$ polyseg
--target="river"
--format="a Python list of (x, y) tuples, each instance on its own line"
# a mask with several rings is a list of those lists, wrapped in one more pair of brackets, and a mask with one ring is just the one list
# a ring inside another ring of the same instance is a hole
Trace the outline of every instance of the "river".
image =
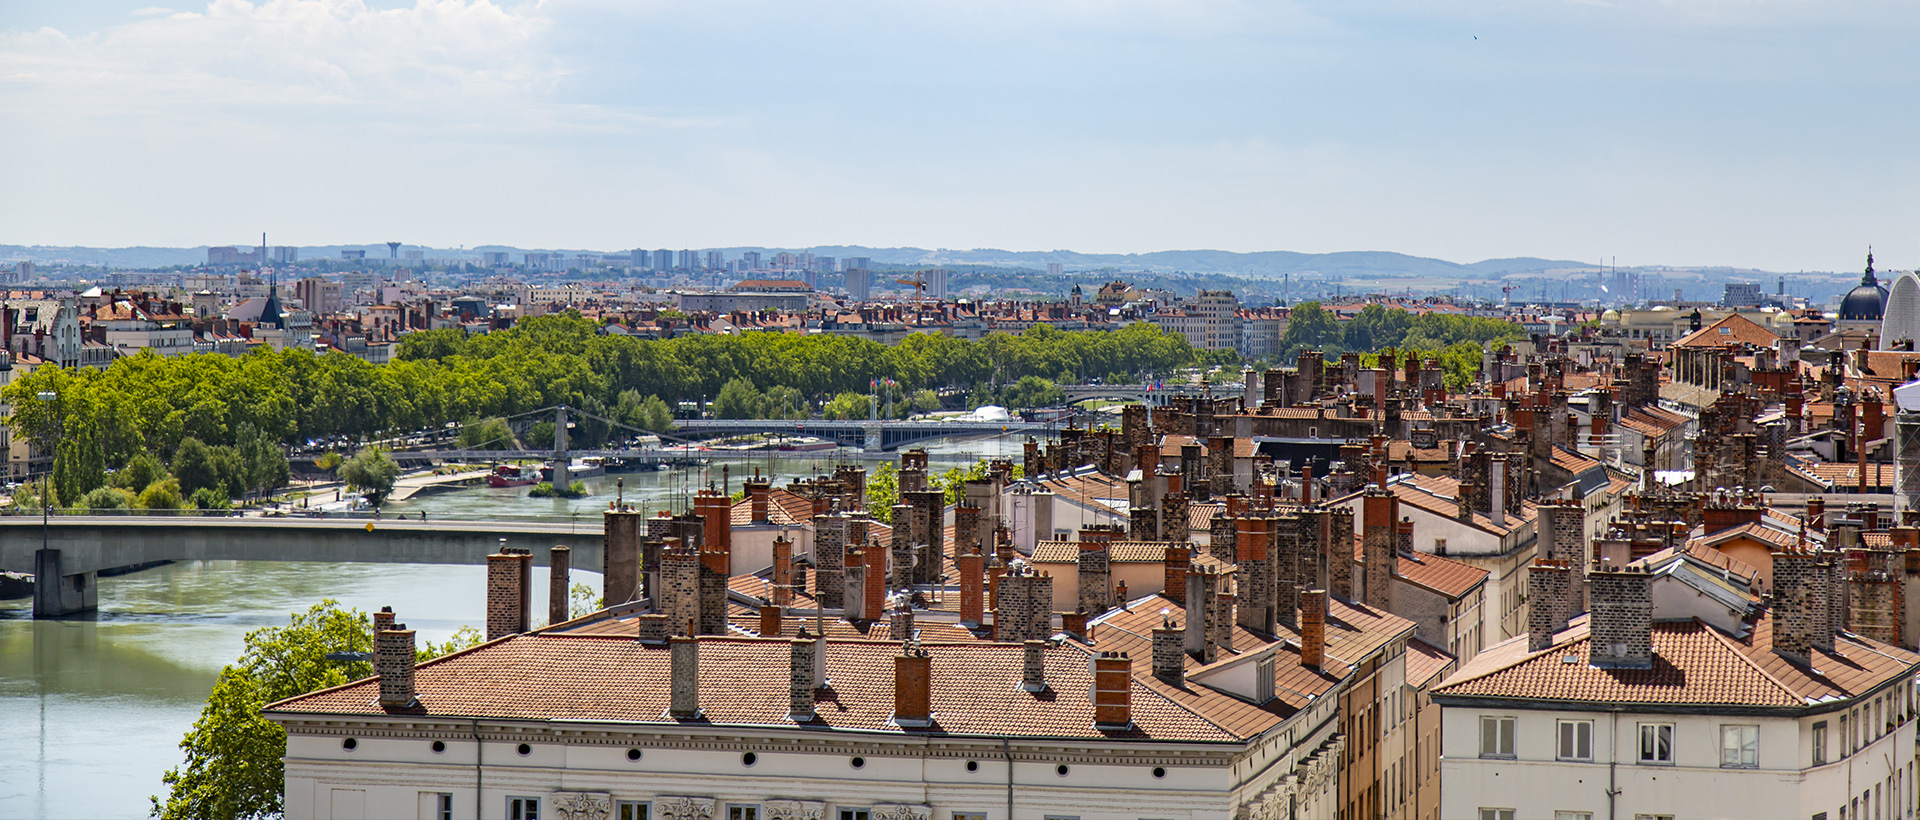
[[(182, 762), (177, 743), (194, 722), (221, 668), (238, 657), (248, 630), (287, 623), (288, 615), (329, 597), (366, 612), (390, 605), (423, 641), (441, 641), (462, 625), (482, 626), (484, 567), (455, 565), (324, 564), (285, 562), (187, 562), (101, 580), (98, 613), (82, 620), (34, 621), (28, 600), (0, 600), (0, 719), (8, 745), (0, 757), (0, 818), (135, 818), (149, 813), (149, 796), (161, 794), (160, 774)], [(722, 478), (720, 461), (702, 467), (587, 478), (590, 496), (573, 500), (527, 499), (527, 488), (474, 488), (424, 496), (390, 505), (393, 512), (432, 518), (483, 519), (502, 515), (572, 517), (591, 527), (622, 481), (627, 500), (649, 510), (678, 505), (681, 495)], [(1019, 438), (1007, 437), (927, 445), (936, 469), (981, 458), (1019, 456)], [(799, 458), (729, 461), (733, 488), (756, 467), (774, 472), (778, 484), (834, 464), (831, 452)], [(534, 613), (546, 613), (546, 583), (536, 577)], [(599, 575), (575, 569), (574, 580), (598, 586)]]

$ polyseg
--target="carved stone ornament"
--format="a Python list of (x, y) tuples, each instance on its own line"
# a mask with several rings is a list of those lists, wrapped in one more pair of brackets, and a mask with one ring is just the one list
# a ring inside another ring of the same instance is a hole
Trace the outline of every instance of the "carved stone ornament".
[(610, 792), (557, 791), (551, 794), (550, 803), (557, 820), (610, 820), (612, 803)]
[(929, 806), (921, 804), (875, 804), (870, 810), (870, 820), (930, 820), (931, 810)]
[(715, 820), (715, 799), (706, 797), (672, 796), (659, 796), (653, 800), (653, 814), (659, 820)]
[(827, 805), (823, 802), (790, 800), (769, 800), (761, 804), (761, 817), (765, 820), (824, 820)]

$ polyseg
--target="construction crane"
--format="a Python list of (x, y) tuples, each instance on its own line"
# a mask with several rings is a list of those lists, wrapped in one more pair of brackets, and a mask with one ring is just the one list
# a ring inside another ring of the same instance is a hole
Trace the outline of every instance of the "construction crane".
[(1501, 289), (1503, 293), (1503, 309), (1511, 310), (1511, 292), (1519, 288), (1511, 284), (1503, 284)]
[(926, 284), (924, 278), (924, 271), (916, 271), (913, 279), (895, 279), (896, 284), (908, 285), (913, 287), (915, 292), (914, 303), (917, 311), (922, 305)]

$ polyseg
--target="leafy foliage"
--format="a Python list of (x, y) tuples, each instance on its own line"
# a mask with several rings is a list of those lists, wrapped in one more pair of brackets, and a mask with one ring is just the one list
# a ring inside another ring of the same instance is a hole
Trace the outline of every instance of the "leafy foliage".
[(283, 807), (285, 731), (260, 713), (266, 704), (369, 676), (374, 671), (368, 662), (329, 662), (324, 655), (336, 652), (371, 652), (371, 624), (363, 612), (343, 608), (329, 599), (293, 616), (286, 627), (265, 627), (248, 633), (242, 658), (222, 670), (206, 706), (180, 745), (186, 756), (182, 767), (168, 770), (161, 779), (168, 789), (166, 801), (152, 797), (152, 815), (163, 820), (248, 820), (280, 816)]
[(377, 448), (364, 448), (346, 461), (339, 470), (340, 479), (349, 487), (364, 491), (371, 497), (376, 505), (390, 492), (399, 474), (399, 467), (385, 452)]
[(894, 464), (888, 462), (882, 464), (869, 474), (866, 484), (867, 504), (868, 515), (875, 520), (891, 525), (892, 507), (900, 502), (900, 493), (898, 473)]
[(484, 642), (484, 634), (471, 625), (462, 625), (443, 642), (438, 644), (423, 640), (416, 650), (416, 662), (423, 662), (448, 655)]

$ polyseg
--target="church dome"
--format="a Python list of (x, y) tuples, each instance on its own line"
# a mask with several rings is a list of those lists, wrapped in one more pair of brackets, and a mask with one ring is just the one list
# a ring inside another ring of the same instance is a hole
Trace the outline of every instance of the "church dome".
[(1838, 317), (1842, 321), (1881, 321), (1883, 315), (1888, 293), (1887, 289), (1879, 285), (1874, 271), (1872, 254), (1869, 252), (1864, 276), (1861, 284), (1847, 293), (1841, 302)]

